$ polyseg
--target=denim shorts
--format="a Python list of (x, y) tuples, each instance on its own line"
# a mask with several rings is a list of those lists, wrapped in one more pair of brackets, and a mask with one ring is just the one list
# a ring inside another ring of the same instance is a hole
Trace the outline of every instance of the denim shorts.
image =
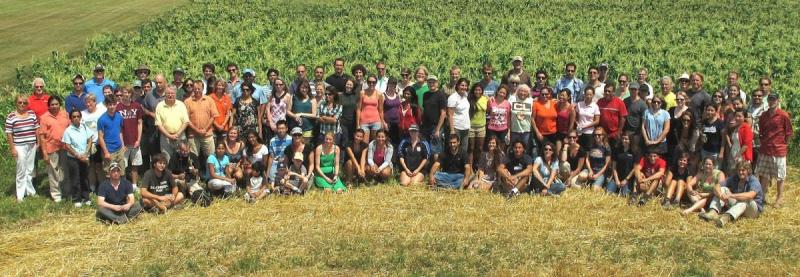
[(359, 128), (365, 131), (365, 132), (376, 131), (380, 130), (384, 126), (382, 126), (381, 122), (376, 122), (372, 123), (360, 124)]

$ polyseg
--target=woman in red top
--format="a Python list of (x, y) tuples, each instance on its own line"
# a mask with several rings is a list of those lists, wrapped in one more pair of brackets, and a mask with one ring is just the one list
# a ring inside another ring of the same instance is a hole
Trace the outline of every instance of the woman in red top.
[[(576, 111), (575, 107), (571, 102), (570, 90), (561, 90), (559, 93), (556, 107), (557, 111), (557, 128), (556, 137), (557, 139), (555, 143), (556, 149), (556, 153), (560, 153), (562, 145), (562, 141), (567, 137), (570, 131), (574, 129), (576, 118)], [(599, 116), (595, 117), (599, 119)]]
[(746, 111), (742, 109), (738, 109), (733, 113), (734, 119), (729, 126), (726, 140), (730, 148), (730, 155), (728, 155), (727, 170), (728, 175), (735, 173), (735, 164), (739, 161), (748, 161), (752, 162), (753, 158), (752, 147), (753, 149), (753, 134), (751, 126), (745, 121), (746, 115)]
[(400, 121), (399, 126), (401, 131), (401, 135), (402, 139), (407, 139), (410, 135), (408, 130), (411, 125), (421, 125), (421, 113), (419, 108), (417, 104), (418, 103), (416, 91), (412, 86), (406, 86), (402, 92), (402, 96), (403, 102), (401, 103), (400, 116)]
[(552, 99), (552, 89), (547, 87), (542, 89), (537, 101), (533, 103), (532, 120), (532, 126), (531, 128), (535, 133), (538, 144), (543, 146), (545, 142), (550, 142), (555, 144), (557, 140), (557, 121), (558, 117), (557, 112), (557, 101)]

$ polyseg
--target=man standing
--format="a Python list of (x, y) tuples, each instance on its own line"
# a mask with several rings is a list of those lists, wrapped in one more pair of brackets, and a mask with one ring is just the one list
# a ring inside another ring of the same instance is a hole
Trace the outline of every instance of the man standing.
[(173, 76), (173, 80), (171, 84), (176, 91), (177, 99), (182, 100), (186, 98), (190, 97), (192, 92), (190, 88), (187, 92), (187, 90), (184, 86), (185, 71), (179, 67), (175, 67), (172, 72)]
[(254, 100), (259, 101), (259, 104), (265, 104), (271, 94), (271, 86), (262, 86), (256, 83), (256, 75), (255, 70), (250, 68), (246, 68), (243, 72), (244, 81), (239, 81), (239, 83), (235, 86), (231, 92), (231, 102), (235, 103), (242, 94), (241, 87), (242, 83), (250, 83), (254, 88), (256, 90), (251, 92), (251, 96)]
[(143, 119), (144, 113), (139, 103), (132, 101), (132, 94), (130, 88), (125, 87), (121, 89), (121, 101), (117, 104), (116, 109), (119, 114), (122, 118), (122, 131), (123, 141), (126, 151), (124, 154), (125, 166), (130, 168), (131, 181), (135, 188), (139, 178), (138, 169), (143, 163), (141, 149), (140, 149), (143, 127)]
[[(606, 83), (608, 79), (608, 73), (609, 67), (607, 63), (601, 63), (599, 66), (599, 76), (598, 80), (603, 83)], [(595, 94), (598, 95), (598, 93)]]
[(631, 145), (634, 155), (638, 155), (645, 154), (641, 152), (642, 140), (641, 126), (643, 117), (648, 108), (646, 100), (643, 98), (649, 93), (646, 86), (640, 86), (635, 82), (629, 85), (630, 96), (624, 100), (624, 102), (628, 114), (626, 118), (626, 123), (623, 128), (623, 131), (631, 135)]
[(50, 189), (50, 194), (54, 201), (61, 202), (61, 186), (64, 179), (64, 165), (66, 164), (65, 147), (62, 141), (63, 135), (65, 131), (70, 125), (70, 120), (67, 114), (61, 107), (61, 99), (57, 96), (53, 96), (49, 103), (48, 111), (39, 116), (40, 125), (39, 132), (39, 144), (41, 148), (41, 152), (44, 156)]
[(296, 67), (296, 77), (295, 79), (289, 87), (289, 91), (291, 95), (295, 95), (297, 92), (302, 81), (307, 80), (307, 69), (305, 65), (301, 64)]
[(760, 146), (760, 126), (759, 128), (760, 118), (761, 114), (769, 108), (767, 101), (764, 101), (765, 96), (763, 90), (758, 89), (753, 92), (751, 97), (751, 101), (747, 109), (747, 119), (751, 126), (754, 135), (753, 142), (753, 164), (757, 165)]
[(120, 167), (123, 173), (125, 172), (125, 155), (126, 151), (123, 141), (124, 141), (122, 132), (123, 124), (123, 117), (116, 112), (117, 102), (114, 95), (110, 95), (105, 98), (106, 113), (101, 116), (98, 120), (97, 126), (98, 136), (98, 143), (103, 156), (103, 168), (108, 170), (111, 163), (117, 163)]
[(445, 122), (447, 107), (447, 97), (438, 90), (438, 80), (436, 76), (430, 75), (428, 78), (428, 82), (427, 86), (434, 90), (427, 91), (423, 96), (423, 104), (426, 108), (423, 110), (421, 132), (424, 140), (428, 141), (431, 145), (431, 149), (434, 156), (434, 160), (436, 160), (443, 149), (441, 138), (441, 130)]
[[(594, 96), (592, 101), (595, 102), (604, 96), (603, 95), (605, 84), (599, 80), (599, 76), (600, 72), (598, 68), (593, 66), (589, 68), (587, 73), (589, 76), (589, 81), (585, 84), (583, 88), (581, 88), (581, 94), (588, 87), (594, 88)], [(583, 101), (582, 94), (579, 101)]]
[(162, 74), (158, 74), (155, 78), (156, 87), (149, 92), (147, 83), (150, 81), (143, 82), (143, 85), (145, 96), (142, 103), (143, 113), (144, 111), (142, 138), (144, 142), (144, 147), (142, 147), (143, 159), (143, 164), (149, 164), (149, 156), (160, 152), (160, 134), (157, 127), (155, 125), (155, 111), (157, 106), (165, 99), (167, 87), (167, 83), (165, 78)]
[(582, 94), (581, 88), (585, 87), (583, 81), (575, 77), (576, 71), (576, 65), (573, 63), (568, 63), (565, 67), (565, 73), (561, 79), (557, 82), (554, 91), (560, 91), (565, 88), (571, 91), (572, 103), (578, 103), (582, 97), (580, 97)]
[(101, 64), (97, 64), (93, 70), (94, 78), (87, 80), (84, 86), (87, 92), (95, 94), (98, 103), (105, 103), (104, 99), (103, 88), (108, 85), (113, 89), (116, 89), (117, 87), (116, 83), (112, 81), (105, 78), (105, 67)]
[(480, 80), (480, 84), (484, 87), (484, 94), (488, 97), (494, 97), (495, 93), (500, 85), (497, 81), (493, 79), (494, 70), (492, 64), (487, 63), (482, 66), (482, 74), (483, 78)]
[(38, 77), (33, 80), (32, 84), (33, 88), (33, 92), (28, 98), (28, 109), (32, 110), (39, 118), (49, 110), (48, 101), (50, 97), (44, 90), (45, 83), (43, 79)]
[(144, 83), (145, 80), (149, 79), (149, 77), (151, 73), (151, 71), (148, 66), (144, 64), (140, 64), (134, 71), (134, 73), (138, 80)]
[[(385, 93), (387, 88), (389, 77), (388, 79), (386, 65), (383, 61), (378, 61), (376, 64), (377, 77), (376, 75), (377, 82), (376, 85), (376, 89), (382, 93)], [(312, 90), (314, 89), (314, 86), (311, 86)]]
[(712, 105), (712, 100), (710, 95), (704, 90), (703, 85), (704, 81), (704, 77), (700, 72), (695, 72), (691, 74), (690, 79), (691, 86), (688, 92), (689, 98), (689, 107), (694, 117), (697, 126), (701, 126), (702, 122), (702, 116), (704, 112), (706, 106)]
[[(714, 197), (710, 205), (710, 210), (706, 213), (700, 214), (700, 218), (708, 221), (714, 220), (717, 227), (721, 228), (743, 215), (750, 218), (757, 218), (763, 211), (764, 200), (766, 192), (762, 191), (762, 186), (756, 178), (750, 175), (751, 165), (748, 161), (739, 161), (736, 165), (737, 174), (730, 177), (722, 184), (715, 186), (714, 191)], [(722, 213), (722, 206), (727, 206), (728, 210)]]
[(177, 149), (179, 141), (185, 140), (184, 130), (189, 126), (189, 117), (186, 107), (183, 102), (176, 100), (176, 92), (169, 87), (166, 91), (165, 100), (159, 103), (155, 111), (155, 125), (158, 129), (160, 133), (160, 150), (165, 156), (166, 161), (168, 162), (171, 154)]
[[(320, 83), (324, 84), (325, 88), (326, 88), (331, 85), (325, 82), (324, 78), (324, 74), (325, 72), (323, 67), (321, 66), (316, 66), (314, 70), (314, 79), (309, 82), (311, 90), (311, 92), (313, 96), (317, 96), (316, 93), (316, 85)], [(320, 98), (325, 98), (321, 95), (319, 95)]]
[(430, 176), (429, 183), (431, 187), (440, 187), (454, 189), (459, 189), (466, 186), (469, 181), (472, 171), (470, 165), (467, 163), (466, 154), (460, 151), (460, 144), (458, 136), (454, 134), (449, 136), (449, 147), (437, 160), (432, 166)]
[[(226, 71), (229, 73), (229, 78), (226, 83), (226, 89), (231, 95), (231, 97), (234, 97), (234, 90), (240, 89), (238, 88), (243, 82), (239, 77), (239, 69), (237, 64), (233, 63), (229, 63), (226, 67)], [(235, 95), (237, 99), (241, 95)]]
[(217, 108), (213, 99), (205, 95), (200, 90), (195, 90), (190, 97), (184, 101), (189, 117), (188, 131), (187, 134), (191, 152), (201, 157), (206, 157), (214, 154), (214, 129), (212, 124), (219, 115)]
[(344, 65), (345, 67), (344, 59), (338, 56), (334, 61), (333, 65), (334, 67), (334, 73), (326, 78), (325, 82), (336, 88), (339, 92), (345, 92), (345, 86), (346, 80), (351, 78), (350, 76), (344, 73)]
[(641, 67), (637, 75), (637, 81), (642, 91), (646, 89), (644, 88), (645, 86), (649, 94), (644, 97), (641, 98), (648, 100), (653, 99), (654, 87), (647, 82), (648, 80), (648, 72), (647, 68)]
[[(534, 99), (540, 96), (543, 89), (547, 87), (548, 87), (547, 80), (548, 82), (548, 75), (545, 70), (540, 70), (535, 73), (535, 80), (534, 87), (531, 88), (531, 96), (535, 98)], [(555, 96), (552, 98), (556, 98), (556, 95), (552, 95)]]
[(681, 91), (686, 93), (690, 93), (691, 88), (690, 75), (685, 72), (680, 75), (678, 79), (679, 87), (678, 91), (680, 92)]
[(457, 66), (452, 66), (449, 73), (450, 77), (449, 83), (444, 86), (443, 90), (446, 96), (450, 97), (449, 96), (456, 92), (456, 88), (455, 87), (456, 83), (460, 77), (461, 71), (459, 67)]
[(724, 95), (727, 97), (731, 94), (730, 93), (731, 86), (736, 86), (734, 87), (738, 89), (738, 91), (737, 95), (741, 98), (742, 102), (743, 103), (747, 103), (747, 93), (743, 90), (740, 88), (740, 84), (738, 83), (739, 73), (735, 71), (731, 71), (728, 75), (727, 84)]
[(167, 162), (165, 158), (162, 154), (153, 155), (152, 168), (143, 174), (141, 193), (143, 206), (149, 211), (164, 214), (168, 208), (180, 208), (185, 197), (176, 184), (171, 173), (166, 171)]
[(611, 83), (605, 85), (604, 90), (604, 97), (596, 102), (600, 110), (600, 124), (606, 131), (611, 142), (611, 145), (616, 145), (616, 142), (619, 137), (620, 133), (619, 131), (621, 127), (625, 126), (628, 113), (624, 102), (617, 97), (614, 92), (615, 84)]
[(786, 158), (788, 151), (788, 145), (793, 135), (793, 131), (790, 117), (785, 111), (780, 108), (780, 95), (776, 92), (772, 92), (768, 97), (768, 110), (762, 113), (759, 119), (759, 126), (760, 148), (758, 162), (756, 169), (756, 173), (759, 177), (760, 183), (763, 187), (765, 197), (773, 178), (776, 179), (777, 187), (777, 197), (774, 206), (779, 209), (783, 204), (784, 181), (786, 176)]
[(81, 74), (77, 74), (72, 78), (74, 88), (71, 94), (66, 97), (65, 102), (65, 109), (67, 113), (71, 113), (72, 110), (76, 109), (80, 111), (86, 110), (86, 97), (88, 94), (84, 92), (84, 78)]
[(520, 56), (514, 56), (512, 59), (512, 69), (504, 75), (501, 79), (501, 84), (509, 85), (511, 77), (516, 77), (520, 79), (520, 84), (526, 84), (531, 87), (531, 78), (529, 74), (524, 71), (523, 62), (523, 58)]
[(133, 193), (134, 191), (131, 183), (121, 177), (121, 168), (117, 163), (112, 163), (109, 168), (109, 179), (99, 185), (97, 195), (98, 208), (96, 214), (96, 218), (102, 221), (117, 224), (125, 224), (139, 215), (142, 209), (138, 201), (136, 201)]

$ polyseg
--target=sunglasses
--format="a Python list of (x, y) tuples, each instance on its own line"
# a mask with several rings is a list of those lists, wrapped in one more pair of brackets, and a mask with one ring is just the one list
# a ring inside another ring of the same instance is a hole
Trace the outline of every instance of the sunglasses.
[(548, 79), (546, 77), (542, 76), (537, 76), (536, 78), (539, 80), (543, 80)]
[(769, 83), (762, 83), (759, 85), (764, 86), (768, 86), (771, 84)]
[(34, 88), (42, 88), (45, 86), (34, 86)]
[(26, 101), (18, 101), (15, 103), (20, 104), (28, 104), (28, 102)]
[(72, 84), (77, 85), (82, 85), (85, 83), (83, 82), (75, 82)]
[(385, 70), (386, 68), (379, 67), (379, 68), (376, 69), (378, 70)]
[(401, 74), (402, 77), (408, 77), (411, 75), (409, 74)]
[(553, 149), (551, 148), (544, 148), (544, 151), (553, 151)]
[(376, 81), (367, 81), (368, 84), (375, 84), (378, 82)]
[(686, 99), (680, 98), (676, 98), (676, 101), (683, 101)]
[(232, 69), (228, 69), (227, 72), (234, 72), (238, 71), (238, 69), (230, 68)]
[(753, 95), (754, 98), (761, 98), (764, 96), (762, 95)]
[(579, 137), (575, 136), (570, 136), (567, 138), (572, 139), (576, 139)]

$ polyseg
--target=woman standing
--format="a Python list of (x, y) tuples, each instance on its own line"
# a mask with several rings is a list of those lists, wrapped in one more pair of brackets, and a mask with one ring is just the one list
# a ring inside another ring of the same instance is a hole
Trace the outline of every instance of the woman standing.
[(417, 103), (417, 96), (414, 88), (410, 86), (406, 86), (402, 91), (403, 102), (401, 104), (399, 124), (401, 138), (404, 139), (409, 138), (410, 134), (409, 130), (410, 126), (415, 125), (420, 126), (422, 122), (422, 114)]
[(36, 151), (37, 147), (37, 139), (36, 134), (40, 126), (38, 121), (34, 112), (28, 109), (28, 101), (26, 97), (22, 95), (18, 95), (15, 102), (16, 110), (8, 114), (5, 124), (5, 131), (12, 158), (16, 159), (16, 192), (17, 202), (22, 202), (25, 196), (32, 196), (36, 195), (35, 189), (32, 182)]
[(753, 158), (753, 154), (752, 150), (753, 146), (753, 134), (751, 126), (745, 121), (746, 115), (746, 111), (742, 109), (737, 109), (733, 115), (734, 119), (732, 123), (730, 123), (727, 134), (727, 139), (730, 150), (727, 161), (729, 175), (734, 174), (735, 168), (735, 164), (740, 161), (747, 161), (752, 162)]
[(367, 176), (372, 178), (380, 183), (387, 181), (393, 172), (393, 168), (392, 157), (395, 149), (392, 146), (387, 140), (387, 136), (385, 130), (379, 130), (376, 134), (375, 140), (369, 143), (367, 157), (367, 163), (368, 165), (366, 170)]
[(650, 104), (650, 108), (644, 112), (644, 115), (642, 127), (642, 138), (646, 148), (653, 148), (660, 155), (667, 153), (668, 149), (666, 139), (670, 129), (670, 118), (668, 112), (662, 109), (664, 100), (661, 96), (654, 96)]
[(390, 78), (387, 83), (387, 88), (383, 95), (384, 125), (388, 127), (389, 136), (391, 143), (395, 146), (399, 146), (402, 139), (400, 125), (402, 98), (397, 92), (401, 91), (396, 89), (397, 84), (397, 80), (393, 78)]
[[(600, 122), (600, 113), (599, 106), (594, 102), (592, 100), (595, 93), (593, 88), (587, 87), (584, 91), (584, 101), (580, 102), (576, 105), (577, 121), (577, 131), (579, 134), (579, 143), (588, 147), (593, 143), (592, 135), (595, 127), (599, 126)], [(569, 92), (569, 89), (562, 89), (562, 92)]]
[(267, 103), (262, 106), (264, 106), (262, 115), (259, 117), (265, 119), (262, 123), (263, 137), (264, 141), (269, 141), (277, 131), (277, 122), (281, 120), (286, 120), (287, 112), (292, 103), (292, 96), (288, 93), (288, 89), (286, 88), (285, 83), (282, 79), (276, 79), (274, 82), (274, 86), (272, 94)]
[(303, 139), (306, 144), (311, 143), (312, 134), (314, 127), (314, 123), (312, 119), (316, 118), (317, 112), (316, 102), (310, 95), (310, 85), (308, 81), (304, 80), (299, 84), (298, 92), (291, 101), (292, 104), (291, 109), (288, 113), (288, 117), (292, 118), (290, 126), (299, 126), (303, 132)]
[(398, 91), (404, 91), (406, 87), (410, 87), (410, 86), (414, 85), (414, 81), (412, 81), (411, 76), (411, 72), (409, 68), (402, 68), (400, 74), (401, 72), (401, 79), (399, 83), (397, 85)]
[(486, 120), (488, 101), (488, 97), (484, 96), (483, 86), (479, 83), (474, 83), (469, 94), (468, 99), (470, 106), (469, 110), (470, 122), (468, 157), (468, 163), (473, 164), (474, 158), (478, 157), (483, 147), (486, 134)]
[[(216, 138), (219, 139), (225, 135), (231, 127), (233, 122), (233, 105), (231, 97), (223, 90), (215, 90), (210, 96), (214, 103), (219, 115), (218, 117), (214, 118), (212, 124)], [(203, 88), (199, 83), (195, 83), (193, 87), (195, 92), (193, 93), (203, 93)], [(215, 84), (214, 87), (225, 86), (225, 81), (219, 79), (219, 84)], [(250, 92), (251, 98), (255, 90), (252, 86)], [(260, 135), (261, 129), (259, 123), (257, 129)]]
[(552, 97), (552, 90), (546, 87), (542, 89), (537, 101), (533, 103), (532, 118), (533, 118), (531, 130), (535, 133), (538, 145), (542, 145), (546, 142), (555, 142), (557, 139), (556, 133), (557, 129), (557, 112), (556, 108), (557, 102), (551, 99)]
[(474, 179), (469, 184), (468, 189), (474, 189), (486, 191), (492, 189), (497, 178), (497, 174), (498, 166), (503, 163), (504, 155), (502, 150), (498, 146), (498, 138), (492, 135), (489, 135), (486, 149), (487, 151), (478, 153), (479, 160), (478, 161), (477, 172)]
[(339, 147), (334, 144), (335, 136), (333, 132), (328, 132), (324, 134), (324, 143), (318, 146), (315, 152), (315, 167), (317, 171), (315, 178), (315, 185), (327, 191), (333, 191), (340, 193), (346, 190), (345, 186), (342, 182), (339, 176), (340, 166), (339, 167), (340, 151)]
[(724, 136), (724, 122), (718, 118), (718, 111), (716, 107), (712, 105), (708, 105), (705, 109), (701, 136), (702, 140), (701, 160), (709, 157), (713, 159), (716, 166), (719, 168), (721, 161), (724, 161), (725, 155), (723, 146)]
[(509, 123), (511, 119), (511, 103), (507, 100), (508, 88), (506, 85), (500, 85), (493, 97), (489, 99), (487, 107), (488, 118), (487, 127), (487, 134), (489, 137), (493, 136), (497, 138), (498, 147), (503, 152), (505, 152), (508, 138), (509, 128)]
[[(470, 104), (467, 98), (467, 95), (469, 87), (469, 80), (462, 78), (456, 82), (455, 88), (457, 93), (454, 93), (449, 96), (447, 102), (447, 116), (450, 129), (450, 134), (457, 134), (460, 142), (467, 142), (470, 128), (470, 115), (469, 117)], [(468, 143), (461, 143), (460, 152), (464, 154), (468, 154)]]
[(524, 84), (517, 86), (516, 93), (509, 98), (512, 107), (511, 111), (512, 117), (511, 116), (510, 141), (512, 142), (521, 141), (524, 145), (528, 145), (530, 142), (531, 122), (532, 124), (531, 115), (532, 107), (534, 99), (529, 98), (531, 88)]
[(377, 79), (374, 75), (367, 78), (367, 88), (361, 92), (360, 99), (357, 103), (356, 110), (356, 126), (365, 131), (365, 141), (369, 142), (374, 139), (377, 131), (386, 128), (384, 125), (384, 103), (383, 95), (376, 89)]
[(233, 121), (235, 121), (237, 127), (241, 128), (243, 134), (251, 132), (261, 133), (258, 122), (258, 110), (259, 104), (257, 100), (252, 97), (252, 93), (255, 91), (255, 87), (249, 83), (243, 83), (241, 86), (241, 95), (234, 106), (236, 113)]
[(338, 102), (338, 95), (334, 88), (332, 87), (325, 91), (323, 100), (318, 104), (318, 117), (317, 119), (319, 123), (321, 136), (317, 140), (318, 144), (322, 144), (325, 135), (329, 132), (336, 134), (340, 134), (341, 132), (340, 124), (339, 120), (342, 114), (342, 106)]
[[(560, 153), (564, 139), (568, 136), (569, 133), (575, 126), (577, 114), (575, 105), (571, 104), (571, 92), (567, 89), (562, 89), (558, 94), (558, 100), (556, 108), (557, 112), (557, 139), (555, 143), (556, 149), (556, 153)], [(598, 108), (597, 117), (597, 121), (599, 125), (599, 110)]]

